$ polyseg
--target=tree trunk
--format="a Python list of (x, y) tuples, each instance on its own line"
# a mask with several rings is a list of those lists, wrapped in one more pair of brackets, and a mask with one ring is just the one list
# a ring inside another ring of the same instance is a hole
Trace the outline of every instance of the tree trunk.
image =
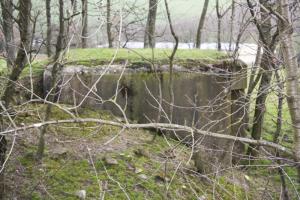
[(218, 51), (221, 51), (221, 23), (222, 15), (220, 14), (219, 5), (219, 0), (216, 0), (216, 5), (217, 21), (218, 25), (217, 34), (217, 47)]
[(158, 1), (156, 0), (149, 0), (149, 8), (147, 21), (144, 38), (144, 48), (155, 48), (155, 26), (157, 13)]
[[(277, 41), (273, 40), (277, 33), (272, 34), (272, 24), (270, 19), (269, 14), (266, 10), (262, 9), (260, 13), (261, 13), (261, 19), (265, 19), (262, 24), (257, 24), (260, 33), (260, 37), (262, 41), (263, 53), (260, 66), (262, 75), (261, 76), (261, 80), (256, 98), (255, 109), (253, 120), (253, 125), (251, 134), (252, 138), (257, 140), (261, 139), (263, 122), (264, 120), (264, 116), (266, 108), (265, 104), (271, 83), (272, 75), (272, 69), (274, 65), (272, 57), (273, 56)], [(255, 145), (249, 145), (248, 151), (248, 155), (253, 158), (258, 156), (259, 152), (259, 146)], [(267, 8), (270, 7), (270, 2), (267, 0), (261, 0), (260, 3)]]
[(73, 14), (77, 13), (77, 0), (71, 0), (72, 10), (73, 10)]
[(107, 0), (107, 6), (106, 4), (107, 12), (107, 33), (109, 48), (112, 48), (113, 46), (113, 39), (112, 32), (111, 27), (112, 29), (111, 13), (111, 0)]
[(231, 8), (231, 12), (230, 25), (230, 31), (229, 46), (229, 51), (232, 51), (233, 35), (234, 26), (235, 10), (235, 0), (232, 0)]
[(51, 27), (52, 29), (51, 22), (51, 0), (46, 0), (46, 10), (47, 26), (47, 37), (46, 41), (47, 49), (47, 53), (48, 57), (51, 57), (52, 53), (52, 48), (51, 44), (52, 38), (52, 32)]
[[(261, 81), (259, 86), (258, 93), (256, 99), (254, 116), (253, 121), (253, 125), (251, 134), (252, 138), (256, 140), (260, 140), (261, 138), (262, 128), (264, 120), (264, 116), (266, 109), (265, 104), (268, 93), (270, 87), (272, 75), (272, 71), (269, 71), (270, 62), (270, 58), (268, 53), (264, 53), (262, 59), (261, 68), (265, 69), (267, 71), (262, 72)], [(259, 150), (259, 146), (253, 145), (249, 145), (248, 152), (249, 156), (254, 158), (258, 156)]]
[(280, 33), (282, 40), (282, 49), (285, 66), (286, 72), (286, 80), (287, 100), (290, 113), (293, 125), (294, 131), (294, 154), (295, 160), (298, 164), (297, 168), (298, 172), (298, 181), (300, 181), (300, 121), (300, 92), (298, 83), (299, 77), (299, 70), (297, 62), (297, 58), (296, 53), (294, 48), (293, 33), (290, 16), (289, 4), (289, 0), (281, 0), (280, 3), (281, 10), (281, 14), (285, 21), (281, 21), (280, 26)]
[(13, 63), (15, 59), (15, 52), (14, 35), (13, 31), (14, 19), (12, 18), (13, 10), (13, 5), (12, 0), (1, 0), (1, 5), (3, 24), (3, 30), (5, 41), (5, 46), (7, 57), (7, 66), (11, 69), (14, 63)]
[(258, 44), (257, 48), (255, 61), (254, 66), (259, 66), (261, 61), (261, 53), (262, 47), (261, 42), (259, 39), (257, 46)]
[[(51, 87), (55, 87), (57, 80), (58, 73), (62, 67), (61, 63), (60, 63), (63, 56), (62, 54), (64, 49), (66, 48), (65, 33), (64, 11), (64, 0), (59, 0), (59, 23), (60, 25), (58, 38), (56, 46), (55, 62), (53, 66), (51, 74), (52, 76)], [(45, 146), (45, 141), (44, 137), (46, 132), (47, 126), (43, 126), (41, 129), (39, 141), (38, 148), (36, 155), (36, 160), (40, 160), (43, 158)], [(44, 121), (48, 121), (50, 119), (51, 115), (52, 108), (52, 104), (48, 104), (46, 108), (45, 114)], [(55, 98), (55, 95), (48, 95), (50, 99), (48, 99), (48, 100), (53, 102)], [(52, 90), (56, 92), (56, 89)]]
[(204, 24), (207, 11), (208, 7), (209, 0), (205, 0), (201, 15), (198, 26), (196, 38), (196, 48), (200, 48), (201, 46), (201, 40), (202, 32)]
[[(15, 92), (15, 83), (18, 79), (21, 73), (25, 67), (27, 60), (26, 51), (29, 51), (30, 47), (30, 18), (31, 4), (31, 0), (20, 0), (19, 5), (19, 17), (18, 21), (20, 34), (20, 43), (18, 52), (16, 60), (13, 61), (14, 65), (12, 66), (12, 70), (9, 76), (9, 81), (5, 87), (1, 100), (4, 104), (5, 108), (8, 110), (14, 94)], [(6, 146), (7, 144), (5, 136), (0, 136), (0, 165), (2, 169), (4, 162), (6, 158)], [(0, 200), (4, 199), (4, 187), (5, 183), (4, 176), (4, 170), (1, 171), (0, 178)], [(1, 114), (0, 119), (1, 126), (0, 124), (1, 131), (5, 130), (5, 126), (3, 116)], [(1, 112), (6, 112), (1, 109)]]
[(82, 0), (82, 48), (87, 48), (88, 44), (87, 45), (88, 29), (88, 4), (87, 0)]

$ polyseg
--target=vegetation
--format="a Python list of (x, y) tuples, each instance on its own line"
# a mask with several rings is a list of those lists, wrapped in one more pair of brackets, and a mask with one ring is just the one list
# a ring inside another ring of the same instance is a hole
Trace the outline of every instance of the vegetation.
[[(279, 199), (283, 200), (300, 199), (300, 110), (299, 69), (300, 54), (297, 58), (295, 37), (299, 31), (295, 28), (300, 18), (299, 12), (300, 4), (289, 0), (270, 1), (238, 0), (195, 1), (169, 0), (132, 0), (124, 1), (106, 0), (48, 0), (44, 1), (30, 0), (1, 0), (0, 7), (0, 76), (0, 200), (11, 199), (145, 199)], [(170, 43), (173, 49), (159, 49), (159, 42)], [(130, 48), (139, 42), (144, 39), (144, 49)], [(201, 50), (202, 46), (214, 47), (218, 50)], [(181, 44), (197, 49), (183, 50)], [(181, 70), (181, 66), (191, 70)]]
[[(171, 50), (167, 49), (155, 49), (152, 53), (152, 49), (111, 49), (95, 48), (93, 49), (71, 49), (68, 53), (65, 60), (66, 66), (69, 65), (75, 64), (87, 66), (95, 66), (100, 65), (107, 64), (114, 58), (115, 63), (122, 63), (127, 60), (130, 62), (152, 62), (154, 57), (154, 62), (162, 62), (167, 63), (168, 57), (171, 53)], [(224, 58), (228, 57), (224, 53), (214, 50), (178, 50), (175, 58), (178, 62), (184, 60), (204, 61), (207, 63), (214, 62), (218, 59)], [(51, 62), (47, 59), (42, 59), (35, 61), (30, 65), (27, 65), (22, 74), (23, 77), (30, 75), (30, 67), (34, 76), (40, 75), (42, 74), (46, 66)], [(0, 60), (0, 72), (2, 73), (6, 71), (6, 64), (5, 60)], [(154, 53), (154, 55), (151, 54)]]
[[(265, 177), (266, 173), (272, 173), (272, 169), (265, 168), (265, 173), (259, 173), (255, 170), (244, 172), (235, 169), (232, 173), (227, 172), (218, 177), (211, 176), (204, 176), (196, 172), (192, 164), (186, 165), (184, 161), (189, 157), (189, 148), (180, 144), (176, 141), (159, 136), (155, 143), (151, 142), (154, 132), (142, 130), (129, 130), (124, 132), (117, 138), (107, 145), (103, 145), (113, 137), (119, 130), (115, 128), (91, 123), (87, 123), (74, 126), (65, 124), (49, 126), (47, 130), (51, 133), (46, 137), (49, 144), (42, 164), (37, 164), (34, 158), (37, 140), (36, 130), (26, 132), (18, 141), (22, 143), (14, 150), (14, 155), (7, 169), (9, 173), (9, 188), (16, 191), (21, 198), (36, 199), (76, 199), (76, 192), (80, 190), (86, 190), (88, 199), (98, 198), (105, 189), (105, 199), (126, 199), (126, 194), (132, 199), (142, 199), (146, 198), (157, 199), (169, 198), (174, 199), (194, 199), (195, 194), (212, 200), (213, 189), (215, 195), (223, 199), (259, 199), (264, 191), (258, 192), (256, 190), (263, 187), (267, 180)], [(17, 119), (17, 123), (30, 124), (39, 121), (39, 117), (45, 109), (45, 105), (37, 104), (27, 105), (26, 111), (20, 113)], [(88, 109), (79, 109), (78, 114), (83, 118), (92, 118), (113, 119), (114, 117), (103, 111), (95, 111)], [(55, 107), (52, 113), (52, 119), (68, 119), (70, 115)], [(176, 157), (168, 160), (164, 158), (170, 149), (174, 149)], [(107, 158), (116, 160), (116, 164), (107, 163)], [(278, 179), (274, 182), (278, 188), (280, 183)], [(182, 165), (182, 169), (178, 170), (178, 165)], [(21, 183), (16, 185), (15, 181)]]

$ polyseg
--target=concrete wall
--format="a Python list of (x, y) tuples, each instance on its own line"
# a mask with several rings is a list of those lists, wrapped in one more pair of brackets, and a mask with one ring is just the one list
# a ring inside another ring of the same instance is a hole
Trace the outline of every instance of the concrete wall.
[[(97, 109), (104, 109), (109, 111), (118, 116), (122, 116), (122, 112), (119, 109), (112, 101), (117, 93), (116, 101), (122, 108), (126, 108), (126, 115), (129, 119), (134, 120), (140, 123), (155, 122), (170, 122), (170, 108), (169, 75), (167, 66), (161, 66), (158, 73), (151, 72), (150, 68), (141, 66), (134, 68), (128, 68), (124, 69), (123, 66), (101, 66), (92, 68), (88, 68), (83, 66), (68, 66), (62, 70), (60, 82), (61, 87), (57, 95), (59, 102), (75, 105), (79, 105), (91, 107)], [(238, 77), (244, 65), (234, 64), (231, 62), (225, 61), (214, 65), (198, 68), (175, 66), (174, 81), (173, 89), (175, 100), (173, 108), (172, 123), (191, 126), (204, 130), (219, 133), (236, 135), (240, 136), (244, 134), (241, 127), (243, 115), (241, 111), (241, 105), (238, 103), (243, 95), (243, 91), (246, 86), (246, 79)], [(243, 145), (222, 140), (195, 135), (195, 140), (201, 147), (205, 147), (206, 155), (213, 154), (217, 163), (222, 163), (226, 165), (231, 164), (231, 152), (233, 148), (237, 152), (243, 151)], [(51, 73), (51, 67), (44, 73), (44, 91), (50, 91)], [(176, 136), (188, 143), (192, 141), (189, 133), (181, 132), (177, 132)], [(163, 111), (159, 113), (159, 102), (162, 102), (162, 107)], [(199, 153), (198, 157), (202, 155), (203, 151), (199, 147)], [(207, 154), (207, 149), (213, 151)], [(160, 90), (162, 97), (160, 99)]]

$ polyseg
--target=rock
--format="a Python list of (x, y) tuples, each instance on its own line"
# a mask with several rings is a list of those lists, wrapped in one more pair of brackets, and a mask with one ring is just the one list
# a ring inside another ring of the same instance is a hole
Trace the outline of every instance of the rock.
[(163, 176), (165, 175), (157, 175), (155, 176), (155, 180), (157, 183), (161, 183), (170, 182), (170, 178), (166, 177)]
[(86, 198), (86, 190), (79, 190), (74, 194), (81, 200), (87, 199)]
[(56, 147), (56, 148), (52, 150), (52, 156), (50, 156), (54, 159), (57, 159), (63, 157), (65, 157), (69, 152), (69, 150), (67, 148), (63, 147)]
[(136, 168), (135, 170), (136, 175), (137, 174), (138, 174), (144, 171), (142, 170), (144, 169)]
[(118, 165), (118, 161), (115, 159), (111, 157), (105, 157), (105, 160), (104, 160), (107, 165)]
[(141, 174), (137, 176), (140, 177), (138, 178), (145, 180), (149, 178), (144, 174)]
[(150, 158), (150, 154), (147, 150), (143, 149), (137, 149), (134, 151), (135, 155), (136, 155), (140, 157), (142, 157), (142, 156), (146, 158)]
[(196, 200), (206, 200), (207, 199), (205, 195), (203, 195), (197, 198), (199, 199)]

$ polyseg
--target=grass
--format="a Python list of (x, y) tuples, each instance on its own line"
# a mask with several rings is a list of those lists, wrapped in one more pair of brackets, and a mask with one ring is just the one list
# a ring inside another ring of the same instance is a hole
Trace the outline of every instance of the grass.
[[(100, 64), (104, 62), (109, 62), (113, 59), (115, 54), (115, 61), (118, 62), (127, 60), (130, 62), (150, 61), (154, 60), (156, 62), (168, 62), (168, 59), (172, 52), (172, 50), (168, 49), (155, 49), (152, 53), (152, 49), (123, 49), (115, 50), (117, 49), (99, 48), (93, 49), (71, 49), (66, 58), (66, 62), (72, 63), (83, 64), (89, 66)], [(185, 50), (179, 49), (175, 56), (175, 60), (204, 60), (207, 62), (212, 62), (217, 59), (224, 58), (226, 54), (213, 50)]]
[[(106, 64), (113, 60), (115, 54), (115, 63), (124, 63), (127, 59), (130, 63), (141, 62), (148, 62), (153, 60), (157, 63), (168, 63), (168, 58), (170, 55), (172, 50), (168, 49), (155, 49), (153, 57), (152, 56), (152, 49), (119, 49), (117, 52), (116, 49), (100, 48), (95, 48), (93, 49), (71, 49), (66, 56), (65, 61), (66, 65), (75, 65), (94, 66)], [(227, 56), (225, 54), (214, 50), (178, 50), (175, 57), (175, 61), (181, 62), (186, 60), (203, 61), (206, 63), (210, 63)], [(33, 76), (37, 76), (42, 75), (44, 69), (49, 62), (49, 60), (45, 59), (43, 60), (34, 61), (31, 66)], [(0, 59), (0, 73), (6, 73), (6, 64), (4, 59)], [(27, 65), (25, 69), (23, 70), (22, 77), (30, 75), (30, 65)]]

